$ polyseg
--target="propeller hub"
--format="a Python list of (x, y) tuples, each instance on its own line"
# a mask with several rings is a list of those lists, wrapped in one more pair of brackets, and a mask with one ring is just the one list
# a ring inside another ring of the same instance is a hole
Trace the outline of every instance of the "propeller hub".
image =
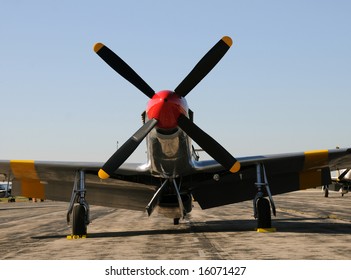
[(175, 92), (167, 90), (162, 90), (164, 91), (157, 92), (148, 103), (146, 111), (147, 115), (149, 119), (157, 119), (158, 121), (157, 127), (164, 129), (175, 129), (178, 125), (178, 119), (181, 114), (186, 115), (188, 114), (188, 106), (186, 100), (182, 97), (176, 94)]

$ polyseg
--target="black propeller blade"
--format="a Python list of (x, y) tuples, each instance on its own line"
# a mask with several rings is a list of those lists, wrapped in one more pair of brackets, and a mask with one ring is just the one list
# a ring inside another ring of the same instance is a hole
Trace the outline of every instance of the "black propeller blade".
[(176, 93), (181, 96), (184, 97), (206, 76), (221, 59), (231, 46), (232, 44), (232, 40), (229, 36), (225, 36), (214, 45), (208, 52), (198, 63), (193, 69), (178, 86), (175, 90)]
[(190, 137), (205, 151), (219, 163), (225, 168), (231, 172), (234, 173), (240, 170), (240, 163), (226, 150), (215, 140), (201, 129), (189, 119), (185, 115), (181, 115), (178, 119), (178, 124), (181, 129)]
[(94, 46), (94, 51), (112, 68), (123, 77), (131, 83), (136, 87), (142, 92), (150, 98), (152, 98), (155, 92), (134, 70), (117, 55), (107, 47), (101, 43), (96, 43)]
[(156, 119), (152, 119), (147, 122), (131, 137), (116, 151), (98, 172), (98, 176), (102, 179), (107, 179), (119, 166), (123, 164), (126, 159), (133, 153), (138, 146), (143, 140), (150, 131), (154, 128), (158, 121)]

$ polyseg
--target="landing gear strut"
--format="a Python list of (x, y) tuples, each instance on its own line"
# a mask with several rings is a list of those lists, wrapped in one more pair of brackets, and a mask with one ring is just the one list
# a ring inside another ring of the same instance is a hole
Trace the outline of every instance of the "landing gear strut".
[[(257, 193), (253, 201), (254, 215), (255, 219), (257, 219), (257, 229), (264, 228), (272, 228), (271, 221), (271, 208), (275, 217), (276, 215), (276, 210), (275, 206), (270, 190), (266, 174), (265, 168), (263, 164), (257, 164), (256, 169), (257, 180), (256, 185), (257, 189)], [(269, 199), (264, 197), (263, 188), (265, 187)]]
[[(175, 192), (177, 197), (179, 208), (181, 215), (181, 216), (184, 220), (184, 216), (185, 217), (187, 212), (186, 211), (184, 207), (183, 201), (182, 201), (180, 193), (180, 185), (179, 187), (175, 179), (172, 179)], [(178, 225), (179, 223), (179, 218), (175, 218), (177, 219), (174, 219), (174, 225)]]
[(85, 198), (86, 191), (85, 182), (85, 172), (81, 170), (76, 172), (76, 174), (70, 203), (69, 208), (67, 214), (67, 223), (70, 224), (70, 217), (73, 211), (72, 232), (72, 236), (85, 236), (87, 233), (87, 225), (90, 223), (89, 218), (89, 206)]

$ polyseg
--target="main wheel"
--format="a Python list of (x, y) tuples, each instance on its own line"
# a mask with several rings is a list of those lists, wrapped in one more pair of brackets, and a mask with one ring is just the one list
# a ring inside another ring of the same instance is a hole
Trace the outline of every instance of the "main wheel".
[(259, 198), (257, 202), (257, 215), (258, 213), (257, 222), (257, 227), (260, 228), (271, 228), (271, 216), (270, 205), (269, 201), (265, 198)]
[(84, 206), (82, 205), (75, 205), (73, 211), (72, 235), (86, 235), (87, 233), (87, 226), (85, 222), (86, 210)]

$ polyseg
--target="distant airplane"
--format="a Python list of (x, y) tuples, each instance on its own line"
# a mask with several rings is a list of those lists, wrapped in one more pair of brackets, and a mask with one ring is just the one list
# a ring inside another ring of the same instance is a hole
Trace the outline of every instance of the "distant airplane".
[(10, 196), (11, 194), (12, 184), (11, 182), (1, 181), (0, 182), (0, 198), (5, 198)]
[[(348, 168), (348, 169), (337, 170), (336, 172), (337, 176), (338, 177), (332, 176), (332, 182), (334, 185), (335, 190), (338, 189), (338, 190), (341, 194), (343, 196), (348, 193), (351, 187), (351, 169)], [(323, 189), (325, 194), (325, 198), (329, 196), (329, 186), (324, 186)]]
[[(188, 94), (212, 69), (220, 60), (232, 45), (232, 39), (226, 36), (215, 44), (178, 86), (173, 91), (167, 90), (156, 92), (127, 64), (118, 56), (102, 43), (95, 44), (94, 51), (111, 67), (150, 99), (143, 115), (143, 124), (105, 163), (4, 160), (0, 161), (0, 172), (10, 171), (15, 178), (13, 193), (19, 193), (25, 196), (46, 199), (70, 201), (67, 217), (68, 222), (73, 211), (72, 235), (86, 235), (89, 222), (89, 204), (145, 211), (150, 215), (157, 207), (160, 212), (173, 219), (175, 225), (192, 210), (194, 200), (204, 209), (235, 203), (253, 199), (253, 208), (258, 228), (271, 228), (271, 213), (275, 214), (275, 205), (271, 196), (303, 189), (331, 184), (330, 171), (351, 167), (351, 149), (320, 150), (296, 153), (235, 158), (215, 140), (194, 123), (194, 114), (189, 108), (185, 98)], [(124, 163), (146, 137), (147, 161), (142, 164)], [(245, 122), (245, 116), (237, 116), (233, 111), (233, 118), (228, 121), (228, 133), (233, 133), (242, 138), (244, 134), (235, 128), (236, 122)], [(214, 159), (200, 161), (192, 145), (192, 139)], [(115, 129), (115, 127), (106, 127), (102, 124), (103, 129)], [(216, 99), (214, 94), (212, 102), (221, 103)], [(210, 110), (209, 115), (216, 113)]]

